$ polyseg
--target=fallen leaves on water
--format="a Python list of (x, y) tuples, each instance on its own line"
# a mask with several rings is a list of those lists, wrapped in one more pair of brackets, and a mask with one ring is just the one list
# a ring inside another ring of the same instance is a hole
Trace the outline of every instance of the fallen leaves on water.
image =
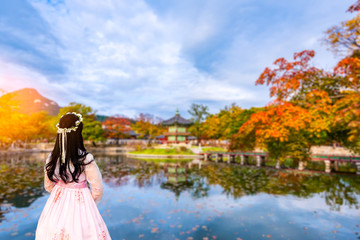
[(159, 232), (159, 228), (152, 228), (151, 234), (152, 233), (158, 233)]

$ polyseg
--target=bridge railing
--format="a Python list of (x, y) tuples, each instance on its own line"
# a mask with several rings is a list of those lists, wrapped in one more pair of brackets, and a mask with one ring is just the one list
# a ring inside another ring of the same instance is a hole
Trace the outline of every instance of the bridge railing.
[[(265, 152), (258, 152), (246, 151), (242, 152), (238, 151), (232, 152), (227, 152), (216, 151), (212, 152), (205, 152), (197, 154), (204, 157), (205, 161), (210, 160), (214, 155), (216, 163), (221, 159), (227, 158), (227, 163), (234, 163), (237, 156), (240, 156), (241, 160), (240, 164), (243, 165), (247, 162), (249, 156), (256, 157), (256, 164), (258, 167), (266, 165), (265, 164), (266, 159), (269, 153)], [(323, 161), (325, 164), (325, 172), (330, 173), (331, 171), (331, 163), (340, 162), (355, 163), (357, 168), (357, 174), (360, 174), (360, 156), (351, 156), (335, 155), (331, 155), (311, 154), (311, 161)], [(304, 162), (299, 161), (298, 170), (304, 170)], [(276, 168), (280, 168), (280, 163), (281, 162), (277, 161)], [(286, 157), (291, 159), (291, 156)]]

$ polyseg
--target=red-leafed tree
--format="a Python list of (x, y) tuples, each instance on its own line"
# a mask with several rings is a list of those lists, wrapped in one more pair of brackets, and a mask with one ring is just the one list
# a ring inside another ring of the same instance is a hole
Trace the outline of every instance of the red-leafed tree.
[[(340, 61), (332, 71), (325, 71), (312, 65), (311, 60), (315, 55), (315, 51), (307, 50), (294, 54), (293, 59), (289, 61), (284, 58), (280, 58), (275, 61), (273, 68), (267, 67), (257, 80), (256, 84), (269, 86), (270, 96), (276, 100), (260, 112), (256, 113), (240, 128), (239, 133), (232, 138), (232, 145), (244, 149), (259, 147), (268, 150), (271, 157), (281, 160), (288, 156), (298, 159), (307, 159), (311, 145), (338, 142), (360, 154), (360, 151), (360, 42), (360, 12), (355, 17), (329, 29), (326, 33), (326, 41), (333, 52), (347, 53), (345, 58)], [(348, 8), (349, 13), (360, 11), (360, 0)]]
[(131, 121), (127, 118), (122, 117), (118, 116), (112, 116), (108, 118), (102, 123), (102, 124), (104, 128), (106, 137), (109, 138), (116, 139), (117, 141), (120, 139), (129, 137), (129, 136), (131, 129)]
[[(264, 149), (268, 151), (271, 158), (282, 161), (287, 156), (291, 156), (295, 159), (302, 160), (307, 160), (309, 157), (310, 147), (316, 143), (316, 139), (322, 138), (327, 135), (330, 130), (330, 111), (332, 104), (331, 96), (335, 96), (339, 94), (340, 90), (333, 78), (334, 74), (322, 70), (311, 65), (310, 61), (314, 56), (316, 52), (307, 50), (294, 54), (293, 61), (289, 61), (284, 58), (279, 58), (274, 62), (275, 68), (266, 68), (255, 83), (258, 84), (267, 84), (270, 88), (270, 96), (275, 98), (275, 101), (267, 106), (264, 110), (253, 115), (240, 129), (238, 135), (232, 138), (239, 143), (234, 145), (246, 147), (249, 142), (240, 142), (245, 141), (253, 140), (252, 146)], [(253, 134), (256, 138), (250, 138)]]
[(348, 57), (341, 60), (334, 69), (335, 74), (337, 74), (340, 78), (341, 76), (341, 84), (343, 89), (345, 90), (349, 90), (357, 92), (359, 92), (360, 88), (360, 59), (357, 57)]
[(358, 11), (360, 11), (360, 0), (357, 0), (356, 3), (355, 3), (349, 7), (347, 11), (352, 13)]
[(326, 91), (330, 96), (339, 94), (339, 87), (334, 79), (334, 75), (321, 69), (315, 67), (310, 64), (311, 59), (315, 56), (315, 52), (312, 50), (306, 50), (295, 54), (294, 53), (293, 61), (289, 61), (284, 58), (279, 58), (274, 62), (275, 68), (272, 69), (267, 67), (256, 81), (256, 85), (261, 85), (265, 84), (270, 87), (270, 97), (274, 97), (280, 101), (289, 101), (304, 100), (308, 93), (314, 90), (321, 90)]
[[(237, 138), (241, 140), (247, 141), (251, 139), (251, 135), (255, 135), (254, 142), (254, 146), (268, 151), (271, 158), (277, 160), (284, 161), (287, 155), (299, 160), (305, 160), (309, 159), (310, 147), (313, 145), (311, 139), (320, 137), (322, 131), (326, 131), (329, 125), (326, 121), (326, 119), (321, 116), (320, 111), (324, 112), (328, 111), (326, 107), (322, 109), (321, 105), (318, 107), (316, 113), (290, 102), (283, 102), (275, 101), (275, 102), (267, 106), (264, 110), (252, 115), (249, 121), (242, 125), (240, 129)], [(245, 142), (238, 144), (245, 146), (249, 144), (249, 142)], [(317, 93), (314, 93), (313, 99), (317, 97)], [(325, 102), (323, 105), (328, 106)]]

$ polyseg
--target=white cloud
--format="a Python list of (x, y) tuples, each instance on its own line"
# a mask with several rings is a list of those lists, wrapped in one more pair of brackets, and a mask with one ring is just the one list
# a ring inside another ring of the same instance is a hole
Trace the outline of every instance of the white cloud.
[[(164, 12), (157, 11), (142, 0), (135, 1), (127, 0), (118, 1), (76, 0), (67, 1), (63, 4), (51, 5), (46, 0), (32, 1), (32, 4), (49, 26), (49, 35), (56, 37), (57, 45), (49, 46), (50, 42), (36, 38), (37, 48), (56, 57), (66, 71), (55, 78), (20, 64), (4, 62), (11, 68), (6, 75), (16, 77), (16, 84), (1, 83), (0, 87), (10, 90), (16, 86), (37, 87), (46, 96), (55, 100), (64, 105), (71, 101), (81, 102), (91, 106), (103, 114), (125, 114), (132, 116), (141, 112), (150, 112), (166, 118), (171, 116), (177, 107), (186, 115), (186, 111), (192, 102), (202, 102), (209, 105), (212, 112), (216, 112), (225, 105), (235, 102), (244, 107), (265, 105), (269, 100), (267, 87), (254, 87), (255, 81), (263, 69), (271, 64), (276, 58), (292, 56), (293, 52), (307, 48), (322, 48), (317, 40), (328, 25), (340, 21), (331, 14), (339, 10), (329, 8), (321, 9), (322, 5), (330, 5), (324, 0), (317, 4), (320, 10), (315, 13), (311, 8), (298, 4), (304, 12), (303, 22), (295, 22), (298, 28), (294, 28), (294, 22), (273, 20), (289, 9), (288, 1), (273, 2), (265, 3), (280, 9), (272, 15), (264, 11), (265, 5), (251, 1), (179, 1)], [(207, 72), (197, 67), (201, 48), (211, 70)], [(335, 62), (328, 57), (332, 54), (320, 49), (319, 62), (328, 66)], [(252, 15), (256, 13), (263, 13), (263, 15)], [(290, 18), (291, 14), (285, 15)]]
[[(226, 101), (230, 103), (242, 99), (255, 98), (252, 94), (230, 84), (225, 81), (220, 81), (207, 74), (196, 69), (190, 61), (183, 56), (184, 41), (193, 45), (206, 40), (214, 32), (210, 15), (199, 17), (199, 23), (192, 27), (194, 34), (190, 35), (180, 31), (177, 35), (173, 30), (185, 30), (179, 21), (175, 27), (174, 22), (167, 23), (156, 16), (150, 7), (142, 2), (124, 1), (120, 4), (109, 1), (100, 2), (92, 1), (85, 5), (81, 4), (82, 1), (71, 1), (65, 6), (55, 8), (43, 2), (33, 4), (52, 27), (53, 33), (60, 41), (63, 46), (59, 48), (60, 55), (67, 62), (68, 72), (66, 78), (62, 83), (74, 91), (70, 96), (91, 105), (103, 113), (112, 114), (116, 108), (129, 113), (133, 107), (138, 111), (152, 111), (160, 113), (164, 111), (175, 111), (176, 106), (186, 110), (192, 101)], [(158, 107), (162, 105), (168, 106), (159, 111)], [(128, 108), (120, 107), (114, 107), (114, 105), (122, 105)], [(76, 95), (77, 91), (81, 92), (80, 97)], [(191, 22), (186, 23), (188, 27)]]

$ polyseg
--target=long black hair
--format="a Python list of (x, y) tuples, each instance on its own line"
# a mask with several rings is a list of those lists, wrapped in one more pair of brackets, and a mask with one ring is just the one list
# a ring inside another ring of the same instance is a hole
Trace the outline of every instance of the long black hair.
[[(54, 175), (57, 164), (59, 163), (59, 177), (66, 183), (76, 181), (74, 182), (78, 182), (80, 174), (84, 171), (84, 166), (92, 162), (84, 163), (87, 154), (88, 154), (84, 146), (82, 134), (83, 124), (81, 121), (80, 123), (75, 131), (68, 132), (66, 135), (66, 150), (65, 163), (61, 163), (62, 156), (62, 152), (60, 147), (61, 141), (61, 136), (58, 132), (54, 148), (51, 153), (50, 160), (46, 165), (46, 169), (47, 175), (50, 180), (54, 182), (59, 179), (54, 180)], [(73, 113), (69, 113), (60, 118), (59, 124), (59, 128), (71, 128), (76, 126), (76, 121), (80, 121), (79, 117)], [(71, 162), (73, 166), (73, 172), (70, 167)], [(70, 177), (68, 173), (72, 174), (70, 179)]]

